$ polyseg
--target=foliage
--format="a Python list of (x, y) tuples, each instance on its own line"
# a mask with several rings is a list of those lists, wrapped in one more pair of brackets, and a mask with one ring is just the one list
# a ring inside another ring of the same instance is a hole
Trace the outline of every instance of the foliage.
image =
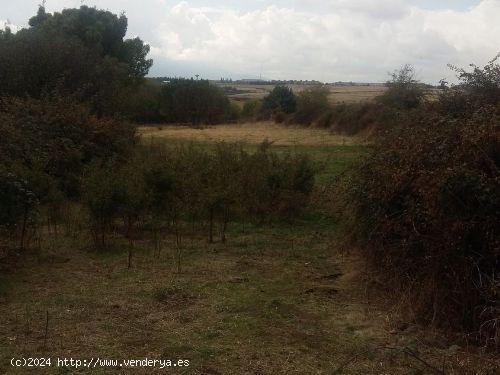
[[(386, 281), (389, 289), (400, 291), (403, 306), (413, 313), (416, 320), (471, 334), (488, 346), (498, 344), (500, 309), (497, 291), (500, 265), (500, 162), (499, 113), (489, 100), (490, 86), (486, 84), (483, 91), (476, 84), (474, 90), (448, 93), (444, 101), (431, 104), (400, 118), (400, 125), (384, 135), (374, 147), (372, 153), (350, 174), (345, 183), (349, 213), (353, 218), (353, 228), (365, 255), (371, 262), (380, 278)], [(474, 112), (460, 116), (458, 112), (446, 113), (446, 108), (457, 99), (476, 103)], [(466, 80), (463, 87), (469, 87), (471, 82)], [(482, 97), (483, 102), (480, 106), (477, 97)]]
[(296, 97), (292, 89), (286, 86), (277, 85), (263, 100), (261, 111), (265, 117), (270, 117), (280, 113), (289, 114), (293, 113), (296, 109)]
[(253, 99), (245, 102), (242, 109), (240, 116), (242, 120), (250, 121), (255, 120), (257, 120), (261, 112), (262, 101), (258, 99)]
[(417, 80), (414, 68), (410, 65), (405, 65), (401, 68), (391, 73), (391, 80), (387, 82), (388, 90), (378, 98), (379, 102), (389, 107), (401, 110), (409, 110), (417, 107), (424, 101), (425, 92), (422, 84)]
[(36, 196), (26, 179), (22, 176), (10, 170), (6, 170), (5, 166), (0, 165), (0, 206), (2, 209), (0, 212), (0, 227), (5, 227), (13, 229), (21, 218), (28, 212), (31, 211), (37, 202)]
[(456, 72), (459, 80), (459, 84), (450, 86), (445, 82), (441, 82), (443, 91), (439, 99), (439, 105), (438, 110), (449, 115), (456, 117), (467, 117), (486, 104), (498, 107), (498, 103), (500, 103), (500, 66), (497, 62), (500, 55), (494, 58), (485, 66), (481, 68), (471, 63), (472, 71), (468, 71), (454, 66), (449, 67)]
[(160, 104), (159, 99), (161, 91), (161, 85), (150, 79), (146, 79), (143, 85), (136, 88), (133, 88), (124, 93), (124, 97), (122, 101), (124, 108), (120, 112), (125, 114), (133, 120), (139, 123), (158, 123), (163, 120), (160, 111)]
[(7, 171), (3, 180), (1, 209), (4, 216), (1, 222), (14, 226), (20, 225), (26, 230), (27, 216), (36, 211), (40, 205), (46, 206), (52, 216), (58, 210), (66, 198), (77, 198), (80, 194), (80, 177), (84, 167), (95, 159), (108, 160), (125, 158), (135, 143), (135, 128), (111, 118), (97, 118), (83, 105), (75, 101), (71, 96), (63, 97), (46, 96), (40, 99), (3, 98), (0, 108), (0, 170)]
[(146, 59), (148, 48), (138, 39), (124, 40), (127, 24), (126, 18), (92, 8), (66, 9), (61, 13), (47, 14), (42, 6), (30, 21), (30, 27), (14, 34), (8, 30), (0, 34), (0, 130), (0, 170), (2, 174), (0, 206), (2, 213), (0, 226), (10, 226), (12, 236), (19, 234), (22, 248), (28, 228), (36, 230), (36, 213), (47, 212), (49, 222), (55, 219), (67, 199), (77, 199), (81, 195), (80, 178), (86, 166), (98, 158), (103, 163), (124, 161), (135, 144), (135, 129), (127, 123), (110, 116), (122, 110), (122, 99), (139, 84), (152, 63)]
[(280, 218), (291, 219), (300, 213), (306, 204), (313, 187), (315, 171), (309, 159), (305, 156), (289, 155), (282, 157), (269, 151), (268, 146), (264, 143), (257, 153), (248, 153), (240, 145), (220, 143), (211, 151), (193, 145), (171, 147), (153, 146), (140, 148), (134, 157), (122, 165), (96, 163), (89, 168), (84, 179), (84, 201), (92, 218), (94, 236), (99, 247), (105, 245), (106, 234), (114, 220), (124, 216), (129, 226), (126, 232), (131, 233), (131, 226), (141, 218), (143, 222), (149, 222), (156, 239), (170, 224), (172, 230), (179, 234), (185, 222), (207, 222), (208, 242), (214, 241), (214, 229), (218, 224), (221, 241), (225, 241), (228, 223), (236, 219), (262, 221)]
[(180, 79), (170, 79), (162, 88), (160, 98), (160, 112), (163, 118), (168, 122), (174, 122), (189, 123), (196, 125), (203, 123), (211, 124), (223, 122), (231, 116), (232, 109), (229, 101), (223, 90), (214, 85), (210, 84), (208, 80)]
[(152, 64), (151, 60), (145, 59), (150, 49), (138, 38), (124, 40), (127, 29), (127, 18), (123, 14), (118, 17), (111, 12), (85, 6), (82, 6), (78, 9), (73, 8), (65, 9), (61, 13), (47, 14), (41, 6), (37, 15), (31, 19), (29, 23), (33, 31), (51, 36), (64, 36), (69, 39), (75, 38), (82, 42), (87, 48), (103, 57), (110, 57), (127, 66), (130, 78), (141, 78), (145, 76)]
[(131, 126), (110, 118), (97, 118), (91, 114), (87, 108), (75, 101), (70, 97), (52, 97), (48, 96), (41, 99), (19, 99), (5, 98), (0, 109), (0, 128), (3, 136), (0, 140), (0, 162), (6, 164), (13, 162), (19, 162), (28, 168), (36, 167), (45, 173), (57, 179), (62, 190), (72, 196), (78, 189), (78, 176), (84, 164), (95, 158), (111, 158), (127, 153), (134, 144), (135, 131)]
[(329, 97), (330, 92), (328, 88), (324, 86), (317, 86), (301, 91), (297, 96), (297, 106), (296, 111), (294, 114), (294, 121), (300, 124), (306, 125), (310, 125), (326, 112), (330, 108)]
[(398, 118), (398, 114), (391, 108), (378, 103), (368, 103), (337, 104), (333, 106), (330, 110), (324, 113), (317, 122), (318, 126), (330, 128), (335, 131), (352, 135), (357, 134), (364, 130), (371, 130), (377, 132), (382, 132), (394, 126)]
[(10, 96), (39, 98), (56, 90), (64, 94), (78, 94), (81, 101), (89, 102), (97, 115), (114, 114), (119, 110), (116, 100), (128, 87), (139, 85), (153, 62), (146, 58), (150, 48), (139, 39), (124, 40), (128, 20), (123, 16), (118, 17), (112, 13), (82, 6), (78, 9), (66, 9), (59, 13), (49, 14), (41, 7), (37, 15), (30, 20), (31, 28), (21, 30), (12, 36), (0, 38), (0, 96)]

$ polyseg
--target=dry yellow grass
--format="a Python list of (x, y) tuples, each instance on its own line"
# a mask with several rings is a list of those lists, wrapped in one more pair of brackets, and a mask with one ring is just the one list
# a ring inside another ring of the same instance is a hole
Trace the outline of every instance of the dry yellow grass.
[[(382, 94), (386, 89), (386, 87), (379, 85), (370, 85), (356, 86), (328, 86), (330, 93), (330, 99), (331, 103), (356, 103), (369, 101)], [(233, 87), (241, 91), (241, 93), (229, 94), (230, 99), (237, 102), (244, 102), (253, 99), (261, 99), (271, 91), (275, 87), (272, 85), (260, 85), (238, 84), (221, 84), (220, 87)], [(291, 86), (293, 90), (296, 94), (304, 90), (313, 87), (310, 85), (302, 85), (296, 84)]]
[(329, 98), (332, 103), (354, 103), (365, 102), (373, 100), (375, 97), (379, 96), (385, 92), (387, 88), (384, 86), (336, 86), (334, 87), (330, 87), (330, 94)]
[(329, 146), (362, 144), (367, 142), (362, 137), (351, 137), (335, 134), (326, 129), (305, 128), (301, 127), (280, 125), (269, 122), (254, 122), (256, 123), (234, 124), (227, 124), (198, 128), (194, 128), (186, 126), (172, 125), (145, 126), (139, 128), (139, 133), (144, 139), (155, 138), (166, 138), (170, 139), (198, 141), (217, 142), (223, 141), (228, 142), (243, 142), (253, 144), (257, 144), (267, 140), (271, 142), (275, 145), (286, 146)]

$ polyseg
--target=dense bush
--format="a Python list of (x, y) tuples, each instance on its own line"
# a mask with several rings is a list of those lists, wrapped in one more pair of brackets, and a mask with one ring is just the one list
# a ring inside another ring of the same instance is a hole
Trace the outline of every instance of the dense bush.
[(304, 125), (310, 125), (327, 112), (330, 108), (329, 97), (330, 92), (328, 88), (324, 86), (317, 86), (304, 90), (297, 95), (297, 103), (296, 110), (293, 117), (294, 122)]
[(28, 168), (36, 167), (51, 176), (58, 179), (63, 190), (72, 196), (78, 189), (78, 177), (83, 165), (94, 158), (111, 158), (121, 155), (125, 155), (135, 143), (135, 130), (132, 126), (112, 118), (98, 118), (91, 114), (87, 107), (79, 103), (70, 97), (48, 96), (41, 99), (20, 99), (4, 98), (0, 108), (0, 130), (2, 134), (0, 141), (0, 163), (5, 164), (12, 162), (21, 163)]
[(119, 183), (116, 172), (116, 165), (112, 164), (104, 164), (100, 162), (95, 162), (86, 172), (83, 179), (83, 202), (89, 210), (91, 219), (91, 230), (96, 245), (103, 247), (107, 246), (106, 235), (125, 201), (125, 197), (121, 194), (123, 190)]
[(105, 237), (113, 221), (121, 217), (127, 222), (127, 233), (131, 233), (139, 218), (150, 223), (156, 239), (163, 234), (166, 226), (179, 235), (187, 223), (205, 223), (209, 242), (214, 241), (214, 231), (217, 225), (221, 241), (225, 241), (227, 226), (231, 220), (252, 220), (260, 222), (276, 219), (292, 219), (304, 209), (314, 184), (314, 169), (308, 157), (296, 155), (279, 156), (269, 150), (268, 145), (263, 144), (256, 153), (248, 153), (238, 144), (219, 144), (212, 150), (191, 146), (166, 147), (162, 146), (151, 146), (138, 149), (136, 156), (123, 165), (110, 165), (95, 164), (87, 170), (84, 180), (84, 200), (92, 219), (92, 230), (97, 245), (106, 245)]
[(262, 101), (258, 99), (253, 99), (245, 102), (242, 109), (240, 114), (240, 118), (245, 121), (249, 121), (256, 120), (259, 118), (261, 111)]
[(486, 104), (498, 108), (500, 101), (500, 66), (497, 62), (500, 55), (491, 60), (483, 69), (471, 63), (472, 71), (468, 71), (462, 68), (450, 67), (456, 72), (459, 79), (459, 84), (448, 86), (446, 82), (442, 82), (443, 93), (439, 99), (439, 105), (437, 109), (440, 113), (455, 117), (469, 117)]
[(170, 79), (167, 83), (163, 84), (160, 97), (160, 113), (166, 122), (190, 123), (194, 125), (205, 123), (206, 124), (212, 124), (227, 121), (232, 115), (232, 110), (229, 100), (222, 89), (212, 84), (206, 80), (182, 79)]
[[(271, 118), (278, 123), (294, 123), (306, 126), (314, 126), (331, 129), (336, 132), (352, 135), (365, 131), (376, 134), (391, 128), (399, 121), (399, 117), (423, 104), (424, 92), (422, 85), (413, 79), (413, 72), (410, 67), (405, 67), (395, 73), (392, 81), (388, 83), (389, 89), (380, 97), (373, 101), (357, 103), (349, 103), (333, 104), (329, 101), (330, 91), (326, 86), (317, 86), (306, 89), (295, 96), (292, 90), (286, 87), (279, 86), (265, 98), (260, 109), (260, 118)], [(243, 118), (254, 112), (258, 102), (253, 101), (245, 104), (242, 113)], [(279, 104), (281, 100), (287, 104)], [(282, 109), (286, 107), (287, 111)]]
[(388, 88), (377, 100), (388, 107), (400, 110), (407, 110), (417, 108), (423, 101), (425, 97), (425, 92), (424, 87), (416, 78), (414, 68), (410, 65), (404, 65), (401, 69), (394, 71), (391, 75), (391, 79), (386, 84)]
[(11, 168), (8, 169), (4, 166), (0, 164), (0, 232), (6, 229), (10, 238), (15, 237), (15, 235), (19, 235), (19, 247), (24, 249), (27, 228), (29, 223), (28, 222), (34, 213), (35, 208), (39, 201), (33, 187), (26, 178), (25, 174)]
[(379, 103), (367, 102), (365, 103), (337, 104), (331, 107), (331, 109), (323, 113), (316, 123), (319, 127), (329, 128), (337, 132), (352, 135), (357, 134), (362, 131), (367, 130), (379, 132), (389, 129), (397, 122), (398, 114), (392, 109)]
[(129, 119), (135, 122), (144, 124), (149, 123), (160, 123), (165, 121), (160, 112), (160, 103), (161, 87), (160, 83), (152, 79), (146, 78), (142, 85), (130, 87), (121, 91), (119, 97), (116, 98), (116, 106), (119, 110), (119, 113), (124, 115)]
[(261, 112), (263, 116), (267, 118), (274, 117), (278, 116), (278, 117), (295, 112), (297, 103), (296, 102), (296, 97), (293, 91), (290, 87), (278, 85), (264, 98), (261, 108)]
[(124, 160), (135, 144), (135, 128), (113, 118), (96, 118), (87, 107), (75, 101), (71, 96), (61, 97), (46, 96), (40, 99), (3, 98), (0, 105), (0, 170), (4, 171), (2, 182), (1, 205), (2, 217), (0, 226), (10, 226), (13, 234), (17, 232), (16, 228), (21, 228), (21, 243), (24, 236), (26, 227), (29, 223), (34, 224), (33, 217), (40, 206), (46, 206), (50, 215), (54, 215), (65, 199), (77, 198), (80, 194), (80, 178), (84, 167), (95, 159), (107, 160), (118, 159)]
[[(500, 120), (498, 109), (486, 100), (481, 107), (476, 100), (477, 88), (469, 92), (470, 82), (465, 82), (458, 92), (445, 93), (440, 102), (431, 104), (400, 119), (400, 125), (380, 139), (373, 151), (346, 181), (347, 197), (354, 220), (354, 227), (365, 254), (389, 288), (400, 292), (402, 304), (417, 320), (473, 334), (488, 345), (499, 345), (500, 306), (498, 296), (500, 261)], [(467, 102), (476, 101), (474, 112), (461, 116), (455, 113), (445, 116), (442, 105), (448, 106), (456, 99)]]

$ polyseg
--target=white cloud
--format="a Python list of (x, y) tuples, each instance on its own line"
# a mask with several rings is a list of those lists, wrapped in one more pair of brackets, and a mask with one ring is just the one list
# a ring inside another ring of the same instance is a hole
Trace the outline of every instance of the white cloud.
[[(446, 63), (465, 65), (471, 62), (484, 63), (500, 51), (500, 0), (484, 0), (479, 4), (464, 11), (423, 9), (402, 0), (331, 0), (321, 2), (327, 11), (322, 12), (305, 10), (305, 0), (297, 7), (287, 7), (271, 5), (252, 11), (241, 11), (231, 8), (196, 7), (185, 1), (169, 8), (156, 30), (155, 37), (151, 44), (153, 57), (167, 59), (174, 62), (197, 63), (220, 67), (221, 71), (230, 71), (250, 76), (259, 75), (262, 66), (264, 76), (271, 78), (287, 78), (333, 80), (380, 81), (386, 79), (386, 72), (406, 63), (413, 63), (419, 71), (421, 78), (427, 81), (436, 81), (448, 74)], [(311, 10), (316, 0), (310, 0)]]
[(6, 28), (10, 28), (11, 31), (15, 33), (16, 32), (21, 28), (7, 20), (1, 20), (0, 18), (0, 30), (5, 30)]
[[(410, 8), (407, 2), (400, 0), (380, 0), (376, 1), (364, 0), (330, 0), (325, 2), (332, 11), (352, 13), (356, 13), (359, 16), (364, 15), (371, 18), (382, 19), (394, 19), (402, 17), (409, 12)], [(305, 1), (306, 4), (309, 1)]]
[[(405, 63), (416, 65), (422, 79), (432, 82), (454, 75), (446, 68), (447, 62), (463, 66), (471, 62), (483, 64), (500, 51), (500, 0), (261, 0), (257, 1), (207, 0), (86, 0), (85, 4), (119, 13), (124, 10), (129, 18), (129, 37), (139, 36), (151, 45), (152, 57), (156, 60), (151, 74), (179, 74), (188, 75), (199, 73), (212, 77), (223, 75), (255, 77), (262, 73), (264, 77), (332, 80), (382, 81), (387, 78), (386, 73)], [(35, 14), (39, 0), (1, 0), (0, 19), (9, 19), (16, 25), (27, 26), (27, 20)], [(46, 8), (50, 12), (80, 5), (81, 0), (49, 0)], [(4, 21), (0, 21), (0, 28), (4, 27)]]

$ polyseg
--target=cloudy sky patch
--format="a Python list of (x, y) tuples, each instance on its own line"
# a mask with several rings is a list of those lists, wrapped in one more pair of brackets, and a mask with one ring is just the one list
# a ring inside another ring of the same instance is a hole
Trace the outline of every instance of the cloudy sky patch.
[[(261, 76), (276, 79), (315, 79), (323, 81), (385, 81), (388, 72), (406, 63), (413, 63), (423, 81), (434, 82), (453, 76), (446, 67), (448, 63), (465, 66), (472, 62), (483, 64), (500, 52), (500, 0), (436, 0), (432, 1), (400, 0), (281, 0), (243, 1), (93, 0), (84, 4), (119, 12), (124, 11), (129, 19), (129, 35), (141, 37), (151, 45), (151, 54), (156, 62), (150, 74), (191, 76), (198, 73), (211, 79), (225, 76), (253, 78)], [(1, 0), (0, 19), (8, 19), (15, 25), (26, 25), (28, 18), (36, 12), (38, 1), (24, 1), (21, 6), (18, 1)], [(66, 7), (79, 6), (80, 0), (47, 0), (47, 11), (56, 11)]]

